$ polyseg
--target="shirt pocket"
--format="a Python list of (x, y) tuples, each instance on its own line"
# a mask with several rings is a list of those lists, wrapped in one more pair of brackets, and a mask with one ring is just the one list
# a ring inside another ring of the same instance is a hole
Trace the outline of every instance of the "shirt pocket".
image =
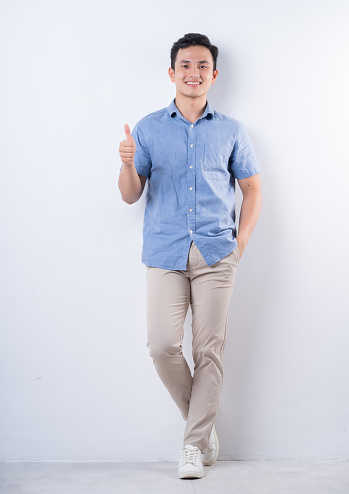
[(214, 146), (211, 144), (204, 144), (204, 151), (202, 161), (202, 173), (205, 178), (220, 181), (225, 181), (230, 179), (229, 160), (231, 152), (228, 148), (219, 149), (218, 145)]

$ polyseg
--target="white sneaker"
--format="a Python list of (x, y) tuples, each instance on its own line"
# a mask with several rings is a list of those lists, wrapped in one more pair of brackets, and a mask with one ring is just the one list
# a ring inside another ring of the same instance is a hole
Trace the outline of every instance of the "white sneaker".
[(178, 475), (180, 479), (187, 478), (201, 478), (205, 475), (204, 471), (201, 458), (201, 452), (198, 447), (187, 444), (182, 449), (181, 458), (179, 464), (178, 471)]
[(218, 437), (215, 429), (215, 425), (213, 425), (209, 439), (207, 450), (202, 456), (202, 461), (203, 465), (207, 466), (211, 465), (217, 460), (219, 451), (219, 446)]

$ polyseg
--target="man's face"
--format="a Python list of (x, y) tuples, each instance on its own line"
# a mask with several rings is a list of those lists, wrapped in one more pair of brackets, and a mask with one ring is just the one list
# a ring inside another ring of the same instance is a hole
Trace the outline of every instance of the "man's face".
[(169, 69), (170, 80), (175, 83), (177, 92), (187, 97), (194, 98), (206, 95), (211, 86), (215, 81), (218, 74), (218, 70), (213, 71), (213, 60), (209, 49), (203, 46), (193, 46), (183, 49), (179, 49), (175, 63), (175, 70)]

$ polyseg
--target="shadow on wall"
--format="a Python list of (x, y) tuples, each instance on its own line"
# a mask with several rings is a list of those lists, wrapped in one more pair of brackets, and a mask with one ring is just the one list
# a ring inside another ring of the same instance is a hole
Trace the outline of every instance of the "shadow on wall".
[(212, 108), (226, 115), (234, 117), (233, 109), (235, 105), (234, 104), (237, 93), (235, 80), (236, 80), (235, 75), (237, 71), (234, 62), (233, 53), (225, 52), (224, 49), (220, 49), (218, 58), (217, 67), (219, 73), (216, 82), (209, 91), (207, 98)]
[[(266, 304), (270, 304), (267, 287), (273, 285), (277, 276), (277, 263), (274, 262), (278, 248), (277, 235), (271, 235), (268, 225), (273, 225), (273, 231), (277, 226), (278, 219), (272, 206), (273, 200), (272, 193), (269, 189), (273, 181), (269, 176), (270, 162), (270, 152), (267, 148), (267, 144), (260, 141), (257, 134), (248, 131), (261, 169), (263, 203), (261, 215), (238, 267), (229, 313), (226, 346), (224, 354), (224, 379), (221, 398), (217, 416), (217, 428), (226, 431), (221, 443), (222, 455), (225, 449), (229, 457), (223, 459), (240, 459), (244, 456), (242, 452), (245, 434), (249, 437), (248, 443), (253, 442), (253, 434), (260, 426), (258, 419), (258, 397), (254, 395), (258, 387), (255, 377), (259, 361), (258, 351), (260, 336), (259, 328), (263, 325)], [(219, 77), (208, 96), (211, 106), (218, 111), (239, 120), (240, 116), (234, 115), (234, 109), (237, 105), (236, 95), (240, 93), (237, 87), (238, 79), (235, 74), (239, 71), (234, 62), (234, 55), (221, 50), (219, 57)], [(242, 199), (241, 190), (236, 182), (236, 221), (238, 221)], [(246, 413), (250, 408), (251, 403), (257, 404), (253, 411)], [(248, 127), (242, 118), (242, 123)]]

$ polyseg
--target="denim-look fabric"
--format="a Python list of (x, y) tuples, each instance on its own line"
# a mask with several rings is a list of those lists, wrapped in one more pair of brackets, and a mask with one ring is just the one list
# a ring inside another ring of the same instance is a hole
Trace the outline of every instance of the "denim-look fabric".
[(172, 270), (185, 270), (191, 243), (195, 243), (208, 266), (218, 262), (232, 252), (237, 247), (235, 217), (235, 179), (243, 179), (261, 172), (250, 140), (243, 123), (214, 111), (207, 102), (206, 108), (202, 116), (193, 124), (181, 115), (173, 100), (168, 107), (150, 114), (140, 120), (133, 129), (132, 135), (136, 143), (135, 166), (138, 173), (148, 178), (143, 229), (143, 238), (142, 261), (145, 265)]

